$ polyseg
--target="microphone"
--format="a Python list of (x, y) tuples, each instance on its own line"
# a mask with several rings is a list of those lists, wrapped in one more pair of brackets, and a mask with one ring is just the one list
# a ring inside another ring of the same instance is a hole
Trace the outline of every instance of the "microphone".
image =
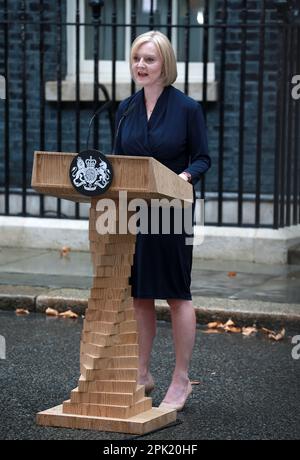
[(89, 140), (90, 134), (90, 130), (95, 117), (99, 114), (110, 107), (112, 103), (112, 101), (108, 101), (98, 109), (96, 111), (93, 115), (89, 123), (87, 139), (86, 144), (86, 150), (88, 150)]
[(127, 116), (132, 112), (136, 105), (136, 102), (132, 101), (129, 106), (125, 112), (123, 114), (118, 124), (117, 130), (116, 133), (114, 145), (113, 152), (115, 155), (115, 151), (119, 134), (120, 128), (122, 123)]

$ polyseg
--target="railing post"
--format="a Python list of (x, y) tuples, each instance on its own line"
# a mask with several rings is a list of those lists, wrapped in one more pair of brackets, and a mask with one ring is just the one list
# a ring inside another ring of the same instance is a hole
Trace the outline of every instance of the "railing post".
[(277, 4), (279, 35), (279, 56), (278, 61), (277, 84), (276, 132), (275, 149), (274, 185), (274, 203), (273, 228), (277, 229), (284, 226), (285, 202), (285, 168), (286, 164), (285, 159), (285, 137), (284, 135), (286, 127), (286, 93), (287, 73), (286, 69), (287, 63), (286, 49), (287, 39), (287, 30), (286, 25), (289, 12), (289, 2), (286, 0), (280, 0)]
[[(94, 89), (93, 94), (94, 108), (94, 112), (97, 110), (99, 101), (99, 69), (100, 51), (99, 42), (100, 30), (101, 10), (104, 5), (104, 0), (89, 0), (89, 5), (92, 9), (92, 13), (94, 29)], [(97, 120), (94, 124), (93, 143), (94, 148), (98, 148), (99, 141), (98, 132), (99, 125), (98, 124), (98, 117)]]

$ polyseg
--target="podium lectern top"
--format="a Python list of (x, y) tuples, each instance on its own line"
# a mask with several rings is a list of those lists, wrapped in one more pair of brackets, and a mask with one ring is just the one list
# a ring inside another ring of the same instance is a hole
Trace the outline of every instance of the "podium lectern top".
[[(111, 187), (103, 196), (107, 197), (116, 198), (119, 191), (127, 190), (128, 198), (141, 198), (145, 199), (160, 198), (176, 198), (190, 203), (193, 199), (193, 189), (191, 184), (183, 180), (170, 170), (152, 157), (133, 156), (106, 155), (112, 165), (114, 173), (114, 178)], [(34, 159), (32, 179), (32, 187), (40, 193), (77, 202), (90, 202), (90, 197), (82, 195), (75, 190), (70, 181), (68, 172), (73, 158), (77, 154), (73, 153), (50, 152), (36, 151), (34, 154)]]

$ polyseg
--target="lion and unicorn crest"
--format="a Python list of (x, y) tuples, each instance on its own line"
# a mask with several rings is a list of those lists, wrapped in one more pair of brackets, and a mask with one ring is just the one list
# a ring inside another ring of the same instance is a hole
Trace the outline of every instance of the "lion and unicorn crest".
[(77, 158), (77, 165), (73, 167), (71, 171), (73, 182), (76, 187), (82, 187), (87, 191), (95, 191), (97, 187), (101, 189), (105, 188), (110, 180), (111, 176), (111, 172), (106, 162), (99, 158), (99, 166), (96, 168), (97, 160), (91, 156), (84, 161), (79, 155)]

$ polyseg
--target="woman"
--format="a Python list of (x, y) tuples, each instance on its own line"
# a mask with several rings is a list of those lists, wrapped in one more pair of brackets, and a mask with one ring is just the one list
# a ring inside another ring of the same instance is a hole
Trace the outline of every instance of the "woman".
[[(173, 49), (167, 37), (158, 31), (152, 31), (138, 36), (132, 44), (130, 66), (133, 79), (142, 89), (121, 103), (117, 115), (117, 128), (115, 153), (121, 155), (143, 155), (153, 157), (179, 175), (182, 179), (195, 184), (210, 167), (204, 121), (200, 105), (195, 101), (170, 85), (177, 79), (176, 61)], [(192, 390), (188, 374), (188, 370), (194, 344), (196, 327), (195, 312), (193, 307), (190, 289), (192, 261), (192, 247), (185, 244), (185, 233), (178, 235), (150, 235), (138, 234), (132, 277), (132, 291), (139, 335), (139, 359), (138, 380), (140, 384), (144, 384), (148, 393), (154, 388), (154, 382), (149, 369), (152, 346), (156, 331), (155, 299), (167, 299), (171, 312), (173, 336), (176, 358), (176, 363), (171, 383), (161, 406), (181, 410)]]

